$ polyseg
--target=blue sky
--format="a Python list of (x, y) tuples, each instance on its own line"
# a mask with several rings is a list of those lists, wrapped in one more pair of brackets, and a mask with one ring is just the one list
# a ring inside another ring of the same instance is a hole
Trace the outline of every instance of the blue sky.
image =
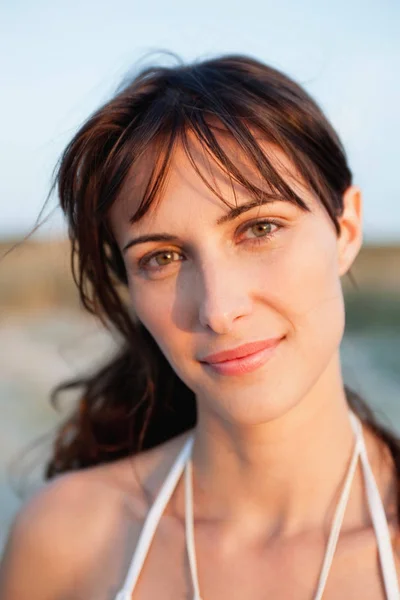
[[(249, 54), (283, 70), (305, 86), (320, 104), (341, 136), (347, 150), (355, 182), (363, 189), (365, 241), (400, 241), (400, 2), (396, 0), (337, 0), (327, 3), (316, 0), (239, 0), (204, 0), (200, 2), (155, 0), (146, 3), (141, 0), (67, 0), (60, 2), (45, 0), (4, 0), (0, 12), (0, 132), (0, 237), (26, 234), (33, 226), (48, 193), (52, 171), (59, 155), (80, 124), (111, 95), (126, 73), (150, 50), (173, 50), (186, 60), (230, 52)], [(61, 211), (57, 208), (38, 236), (53, 236), (63, 230)], [(57, 205), (57, 199), (53, 196), (45, 215)]]

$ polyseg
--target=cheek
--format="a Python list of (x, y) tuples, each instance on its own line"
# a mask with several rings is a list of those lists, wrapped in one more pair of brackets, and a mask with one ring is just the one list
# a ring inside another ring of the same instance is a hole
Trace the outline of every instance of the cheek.
[(172, 291), (167, 289), (165, 285), (160, 286), (157, 284), (143, 285), (139, 284), (136, 286), (130, 282), (130, 294), (131, 304), (135, 314), (138, 318), (148, 330), (167, 358), (169, 358), (171, 353), (171, 341), (175, 346), (179, 339), (179, 332), (174, 322), (173, 315), (174, 299)]
[(276, 263), (277, 270), (275, 274), (276, 280), (280, 282), (279, 289), (279, 297), (282, 303), (282, 310), (290, 322), (296, 334), (304, 334), (303, 341), (309, 348), (324, 348), (328, 353), (340, 343), (344, 328), (344, 305), (337, 260), (337, 243), (335, 235), (330, 228), (318, 227), (310, 227), (308, 231), (303, 231), (300, 239), (294, 236), (282, 255), (282, 260)]
[(174, 290), (163, 288), (156, 289), (157, 286), (150, 285), (146, 288), (138, 289), (136, 293), (130, 292), (131, 302), (135, 314), (150, 333), (172, 368), (178, 376), (190, 388), (192, 387), (190, 378), (187, 372), (187, 361), (183, 360), (183, 357), (191, 356), (193, 352), (192, 345), (192, 336), (188, 335), (183, 328), (178, 325), (175, 318), (175, 303)]

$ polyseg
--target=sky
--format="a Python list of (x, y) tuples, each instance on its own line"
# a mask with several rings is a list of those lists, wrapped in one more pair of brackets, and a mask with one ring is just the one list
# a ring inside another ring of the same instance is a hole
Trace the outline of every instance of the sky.
[[(160, 54), (147, 55), (153, 51), (173, 51), (186, 61), (229, 53), (248, 54), (280, 69), (298, 81), (318, 102), (340, 135), (348, 155), (355, 182), (363, 190), (365, 242), (400, 242), (400, 0), (338, 0), (323, 3), (319, 0), (204, 0), (198, 2), (179, 0), (144, 2), (140, 0), (65, 0), (59, 3), (52, 0), (2, 0), (0, 14), (0, 238), (28, 235), (35, 225), (50, 188), (53, 170), (61, 153), (70, 139), (91, 113), (109, 99), (127, 73), (160, 58)], [(53, 237), (66, 231), (62, 215), (53, 194), (42, 217), (50, 215), (48, 221), (35, 233), (35, 237)]]

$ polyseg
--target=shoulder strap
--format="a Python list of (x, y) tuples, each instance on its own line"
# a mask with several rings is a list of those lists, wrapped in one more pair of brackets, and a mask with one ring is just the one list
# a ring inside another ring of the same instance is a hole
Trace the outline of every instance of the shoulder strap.
[(400, 596), (397, 574), (394, 558), (389, 529), (384, 508), (382, 502), (380, 494), (371, 468), (368, 457), (361, 425), (358, 419), (352, 415), (352, 419), (355, 426), (356, 433), (360, 442), (360, 456), (364, 477), (367, 500), (374, 529), (377, 540), (380, 563), (387, 600), (399, 600)]
[[(355, 433), (355, 442), (352, 456), (347, 471), (341, 494), (335, 512), (329, 537), (318, 582), (315, 596), (315, 600), (321, 600), (323, 595), (339, 536), (346, 508), (350, 494), (352, 483), (357, 466), (360, 453), (360, 443)], [(192, 491), (192, 469), (191, 460), (189, 459), (186, 464), (185, 471), (185, 510), (187, 547), (192, 583), (193, 584), (194, 596), (193, 600), (201, 600), (197, 568), (194, 538), (193, 502)]]
[(193, 435), (189, 437), (180, 451), (167, 476), (147, 516), (140, 535), (123, 587), (117, 596), (116, 600), (124, 600), (130, 598), (135, 587), (157, 527), (163, 513), (182, 474), (187, 460), (190, 455), (193, 443)]
[(352, 484), (358, 463), (360, 452), (360, 442), (355, 434), (355, 442), (353, 452), (344, 483), (339, 501), (336, 508), (326, 549), (321, 570), (315, 595), (315, 600), (321, 600), (326, 586), (327, 580), (331, 567), (342, 525), (346, 508), (349, 500)]

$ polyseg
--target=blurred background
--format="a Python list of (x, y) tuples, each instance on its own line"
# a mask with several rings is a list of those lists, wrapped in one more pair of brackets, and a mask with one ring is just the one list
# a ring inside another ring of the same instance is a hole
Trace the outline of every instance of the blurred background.
[[(68, 398), (58, 412), (49, 405), (50, 390), (61, 381), (90, 369), (105, 357), (115, 342), (102, 326), (82, 312), (70, 273), (68, 240), (56, 197), (52, 195), (40, 220), (47, 220), (28, 240), (19, 243), (34, 228), (50, 188), (52, 172), (62, 150), (88, 115), (108, 99), (128, 72), (155, 61), (174, 62), (171, 58), (148, 52), (159, 50), (173, 51), (185, 60), (235, 52), (249, 54), (279, 68), (297, 80), (316, 98), (339, 133), (346, 147), (355, 182), (363, 189), (365, 243), (352, 271), (359, 289), (344, 279), (347, 313), (346, 333), (341, 347), (345, 381), (365, 397), (383, 421), (400, 431), (400, 182), (399, 178), (400, 100), (400, 3), (396, 0), (338, 0), (334, 3), (321, 3), (316, 0), (249, 1), (229, 0), (204, 0), (200, 3), (153, 0), (150, 4), (136, 1), (71, 0), (59, 4), (46, 0), (5, 0), (0, 7), (0, 139), (0, 551), (12, 519), (22, 500), (40, 483), (41, 469), (50, 448), (52, 431), (74, 403)], [(19, 459), (25, 451), (23, 470)]]

